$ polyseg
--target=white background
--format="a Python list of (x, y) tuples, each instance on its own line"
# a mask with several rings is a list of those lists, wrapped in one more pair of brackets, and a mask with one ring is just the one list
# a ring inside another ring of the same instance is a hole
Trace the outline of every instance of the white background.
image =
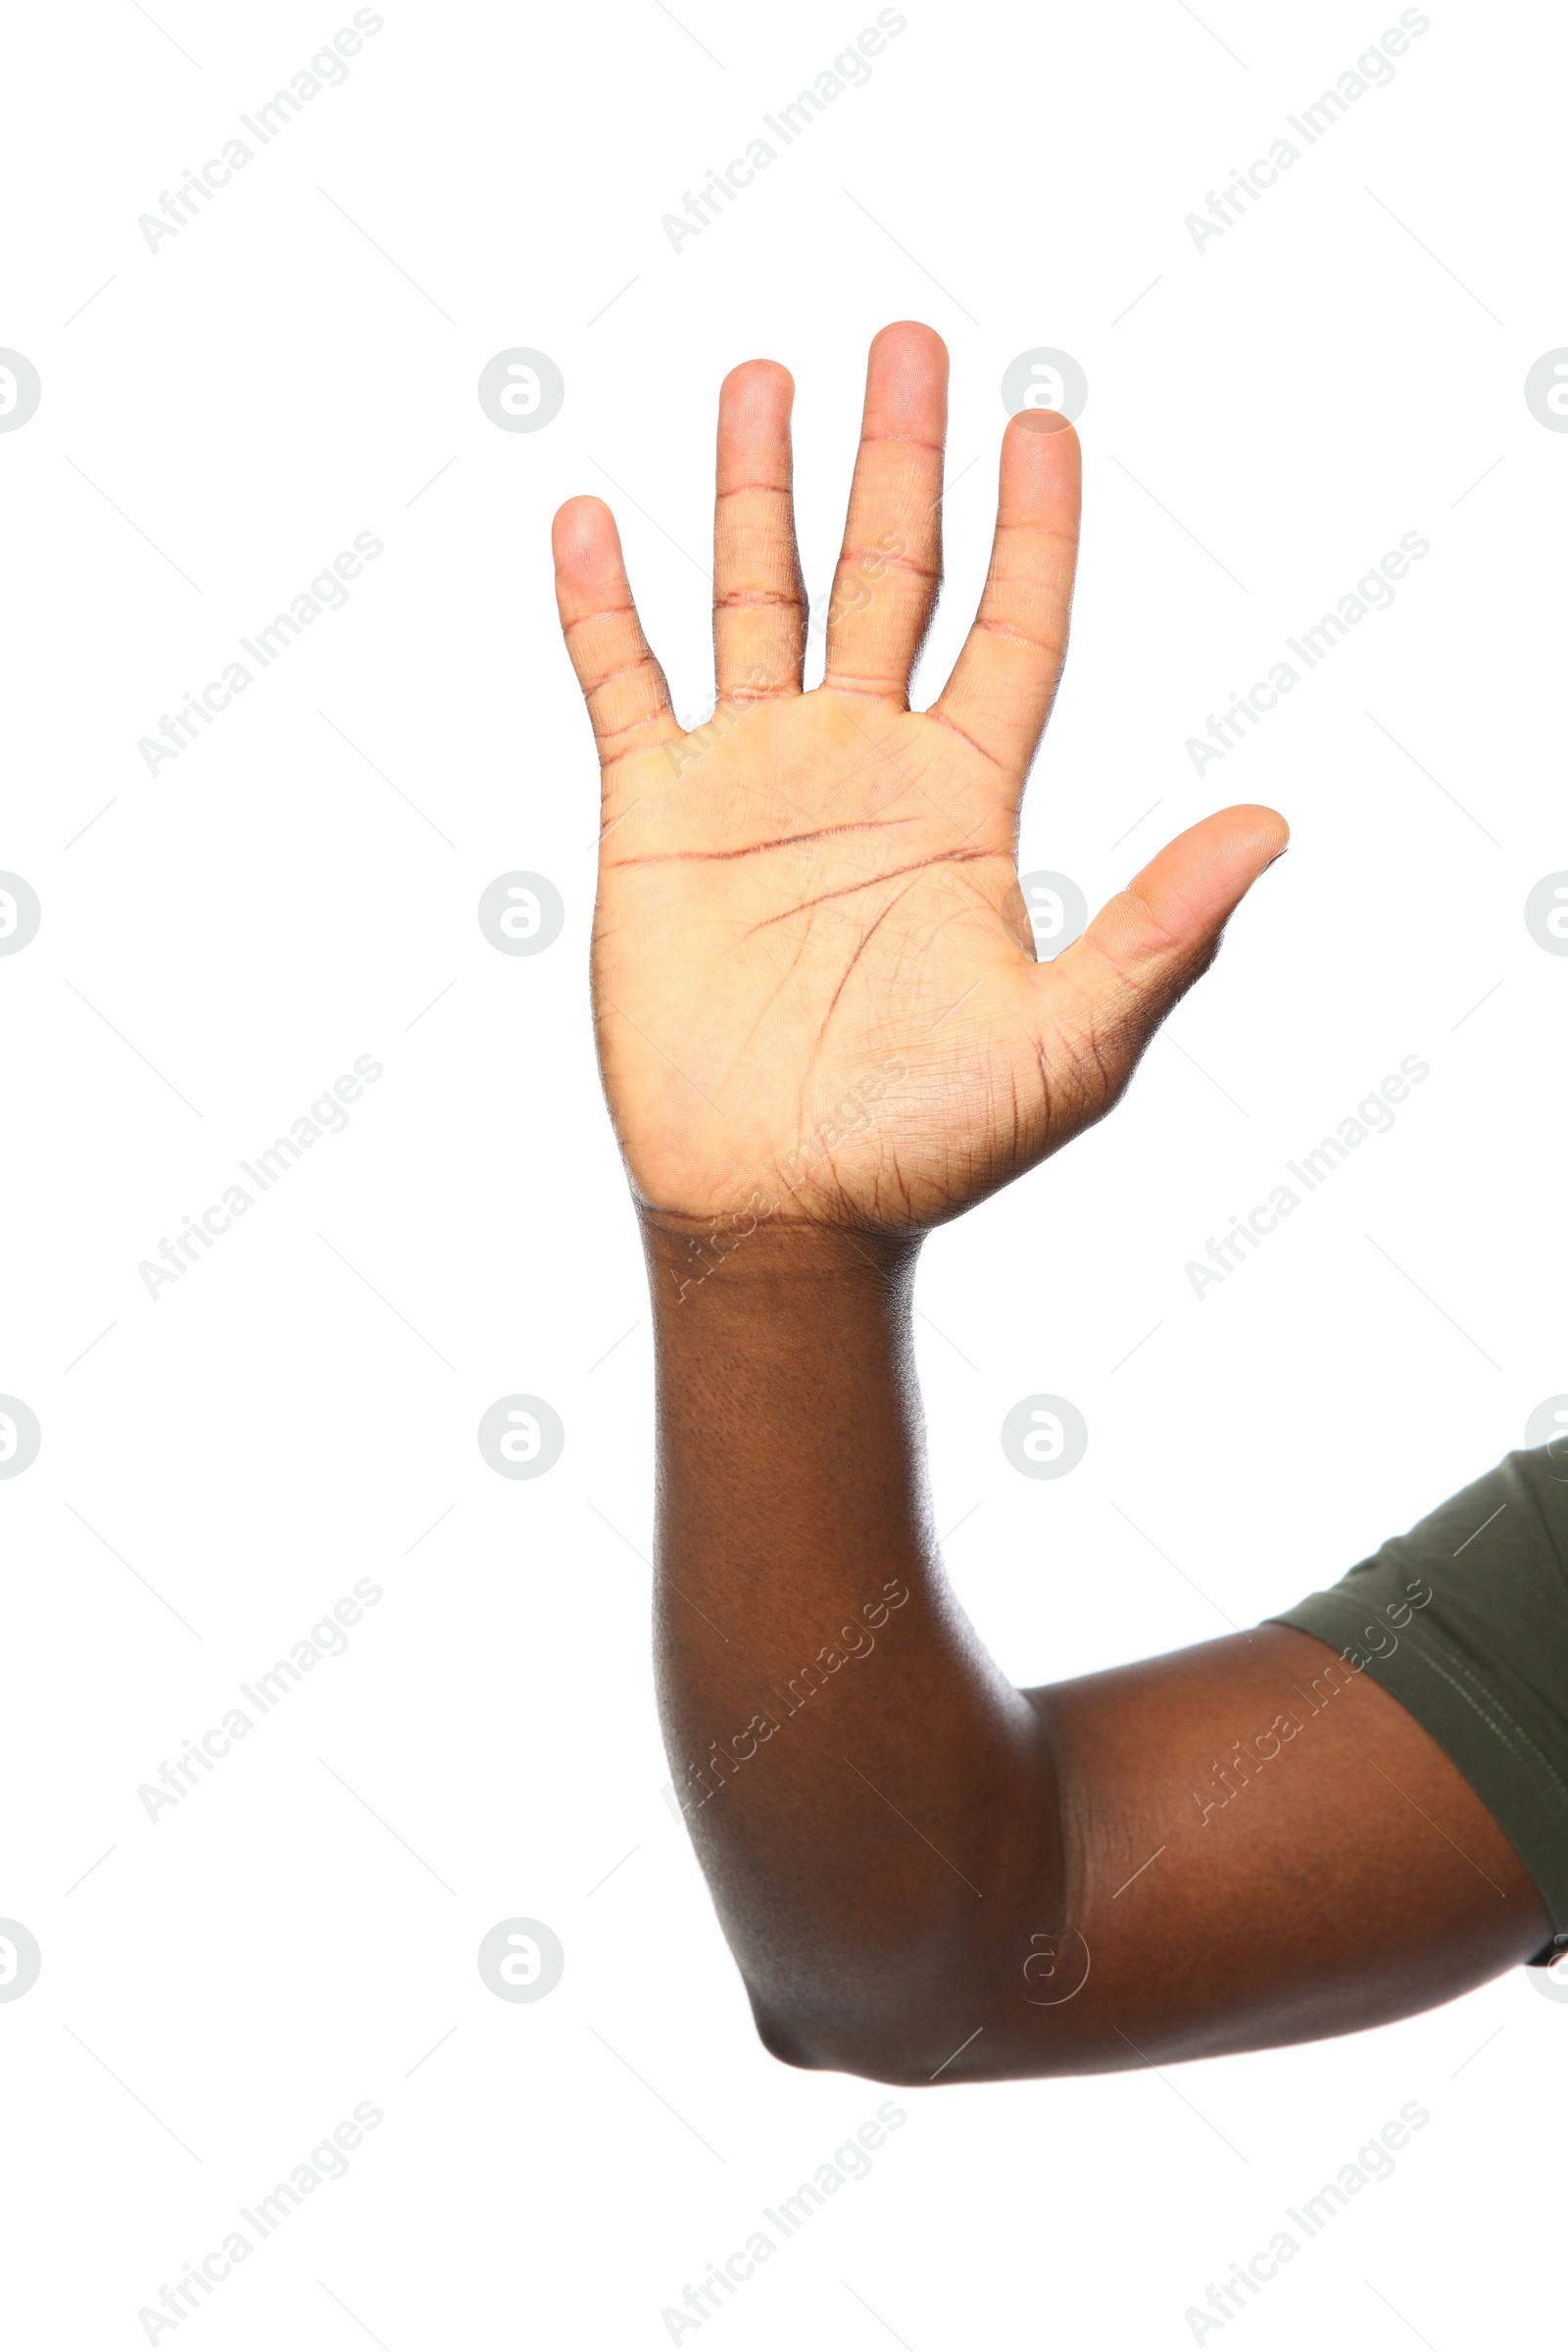
[[(888, 2095), (765, 2057), (664, 1786), (647, 1656), (651, 1379), (639, 1252), (593, 1064), (585, 970), (597, 815), (591, 741), (555, 627), (546, 529), (569, 492), (612, 497), (648, 626), (686, 716), (711, 700), (706, 587), (714, 394), (727, 367), (764, 353), (796, 371), (802, 551), (816, 594), (836, 554), (869, 336), (892, 318), (931, 319), (954, 353), (948, 594), (916, 693), (931, 699), (971, 613), (989, 545), (1004, 368), (1032, 346), (1066, 348), (1088, 371), (1086, 551), (1068, 677), (1024, 815), (1021, 865), (1068, 871), (1097, 906), (1170, 833), (1233, 798), (1277, 804), (1296, 835), (1109, 1124), (927, 1247), (918, 1302), (939, 1516), (961, 1593), (1011, 1674), (1034, 1683), (1208, 1637), (1322, 1585), (1498, 1457), (1567, 1378), (1555, 1259), (1563, 960), (1527, 937), (1525, 893), (1567, 860), (1559, 718), (1565, 437), (1527, 412), (1526, 368), (1563, 343), (1560, 16), (1433, 5), (1429, 31), (1243, 220), (1199, 252), (1184, 221), (1398, 19), (1393, 6), (933, 7), (703, 235), (673, 252), (660, 221), (875, 18), (842, 0), (765, 11), (624, 0), (588, 12), (390, 2), (364, 52), (185, 228), (151, 251), (136, 221), (350, 20), (321, 0), (253, 10), (104, 0), (13, 23), (0, 170), (12, 231), (0, 337), (40, 370), (39, 412), (0, 444), (6, 692), (0, 860), (40, 894), (39, 936), (0, 968), (8, 1139), (0, 1384), (40, 1417), (39, 1458), (0, 1491), (7, 1812), (0, 1906), (40, 1940), (40, 1981), (1, 2013), (9, 2336), (31, 2347), (140, 2344), (138, 2314), (366, 2099), (381, 2128), (164, 2343), (424, 2346), (669, 2342), (662, 2316)], [(1545, 2314), (1567, 2015), (1517, 1973), (1423, 2019), (1333, 2043), (1111, 2080), (899, 2093), (906, 2125), (700, 2334), (716, 2345), (1189, 2344), (1185, 2313), (1408, 2100), (1431, 2125), (1230, 2327), (1278, 2347), (1517, 2340)], [(1182, 1269), (1408, 1054), (1431, 1079), (1240, 1272), (1199, 1300)], [(1183, 744), (1410, 530), (1432, 553), (1242, 747), (1198, 778)], [(136, 746), (362, 531), (385, 544), (351, 593), (155, 778)], [(136, 1268), (363, 1054), (385, 1076), (194, 1268), (151, 1299)], [(350, 1641), (154, 1824), (136, 1792), (366, 1576), (384, 1592)], [(1039, 1390), (1081, 1405), (1090, 1451), (1058, 1485), (1020, 1480), (998, 1445), (1004, 1410)], [(566, 1450), (535, 1484), (494, 1477), (473, 1439), (481, 1410), (515, 1390), (557, 1405)], [(474, 920), (482, 887), (512, 867), (551, 876), (568, 912), (546, 955), (497, 955)], [(547, 2000), (499, 2002), (474, 1967), (480, 1935), (514, 1914), (553, 1926), (567, 1967)], [(543, 432), (497, 431), (473, 390), (483, 363), (514, 344), (554, 357), (567, 397)]]

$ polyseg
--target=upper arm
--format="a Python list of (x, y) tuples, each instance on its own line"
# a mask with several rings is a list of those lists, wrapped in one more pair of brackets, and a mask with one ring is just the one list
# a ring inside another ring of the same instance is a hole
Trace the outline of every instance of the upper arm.
[(1090, 2070), (1246, 2049), (1367, 2028), (1433, 2005), (1542, 1953), (1568, 1915), (1568, 1469), (1546, 1450), (1513, 1455), (1309, 1601), (1252, 1632), (1029, 1692), (1048, 1755), (1058, 1865), (1051, 1891), (996, 1886), (973, 1950), (989, 2015), (972, 2063), (975, 2073), (1025, 2074)]
[[(1510, 1458), (1283, 1619), (1201, 1645), (1022, 1693), (1026, 1738), (998, 1743), (953, 1830), (972, 1903), (935, 1881), (946, 1900), (900, 1926), (862, 1971), (878, 1996), (855, 2026), (853, 2067), (908, 2082), (1099, 2071), (1255, 2048), (1365, 2029), (1433, 2006), (1544, 1952), (1568, 1922), (1568, 1470), (1544, 1450)], [(842, 2043), (814, 2063), (843, 2064)]]
[(1024, 1693), (1039, 1726), (1043, 1769), (1016, 1775), (988, 1824), (989, 1868), (966, 1852), (974, 1903), (948, 1914), (918, 1993), (896, 1966), (855, 2034), (815, 2039), (763, 2030), (777, 2055), (908, 2083), (1100, 2072), (1252, 2049), (1371, 2028), (1446, 2000), (1537, 1954), (1551, 1940), (1552, 1915), (1510, 1839), (1460, 1769), (1405, 1706), (1310, 1634), (1269, 1623), (1248, 1633)]
[(1063, 1836), (1065, 1881), (1041, 1949), (1057, 1962), (1052, 1978), (1037, 1964), (1020, 2017), (997, 2025), (989, 2072), (1078, 2071), (1247, 2049), (1367, 2028), (1449, 1998), (1539, 1952), (1552, 1935), (1546, 1906), (1506, 1835), (1450, 1757), (1397, 1700), (1308, 1634), (1274, 1625), (1031, 1693), (1053, 1750)]

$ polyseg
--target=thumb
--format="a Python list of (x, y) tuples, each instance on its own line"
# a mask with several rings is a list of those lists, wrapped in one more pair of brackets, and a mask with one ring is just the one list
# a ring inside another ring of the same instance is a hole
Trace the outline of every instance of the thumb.
[(1102, 908), (1080, 939), (1041, 971), (1041, 981), (1054, 974), (1083, 992), (1094, 1036), (1120, 1043), (1135, 1058), (1152, 1030), (1214, 958), (1225, 923), (1252, 883), (1287, 848), (1290, 828), (1279, 812), (1262, 806), (1243, 805), (1215, 813), (1171, 841)]

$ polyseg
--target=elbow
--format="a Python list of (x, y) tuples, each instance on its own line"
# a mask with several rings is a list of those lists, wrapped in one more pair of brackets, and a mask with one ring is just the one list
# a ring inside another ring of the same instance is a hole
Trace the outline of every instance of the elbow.
[(757, 2034), (767, 2054), (780, 2063), (804, 2071), (838, 2071), (821, 2034), (812, 2032), (812, 2021), (786, 2006), (761, 2000), (755, 1992), (750, 1996)]
[(859, 2037), (840, 2020), (829, 2021), (805, 2004), (765, 2000), (749, 1987), (755, 2028), (764, 2050), (779, 2063), (804, 2071), (861, 2072), (855, 2060), (859, 2053)]
[(945, 2023), (929, 2027), (922, 2019), (899, 2018), (885, 2010), (873, 2013), (835, 1999), (807, 2000), (763, 1994), (748, 1985), (756, 2031), (765, 2050), (780, 2063), (805, 2071), (835, 2072), (893, 2086), (916, 2088), (947, 2078), (941, 2073), (941, 2053), (932, 2059), (930, 2048), (944, 2036)]

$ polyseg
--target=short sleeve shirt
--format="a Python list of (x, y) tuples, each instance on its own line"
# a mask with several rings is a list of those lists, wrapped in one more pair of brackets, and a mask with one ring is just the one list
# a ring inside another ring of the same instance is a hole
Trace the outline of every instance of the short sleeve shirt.
[(1336, 1585), (1271, 1619), (1309, 1633), (1372, 1675), (1439, 1743), (1491, 1810), (1541, 1891), (1558, 1933), (1568, 1939), (1568, 1446), (1516, 1453), (1351, 1570)]

